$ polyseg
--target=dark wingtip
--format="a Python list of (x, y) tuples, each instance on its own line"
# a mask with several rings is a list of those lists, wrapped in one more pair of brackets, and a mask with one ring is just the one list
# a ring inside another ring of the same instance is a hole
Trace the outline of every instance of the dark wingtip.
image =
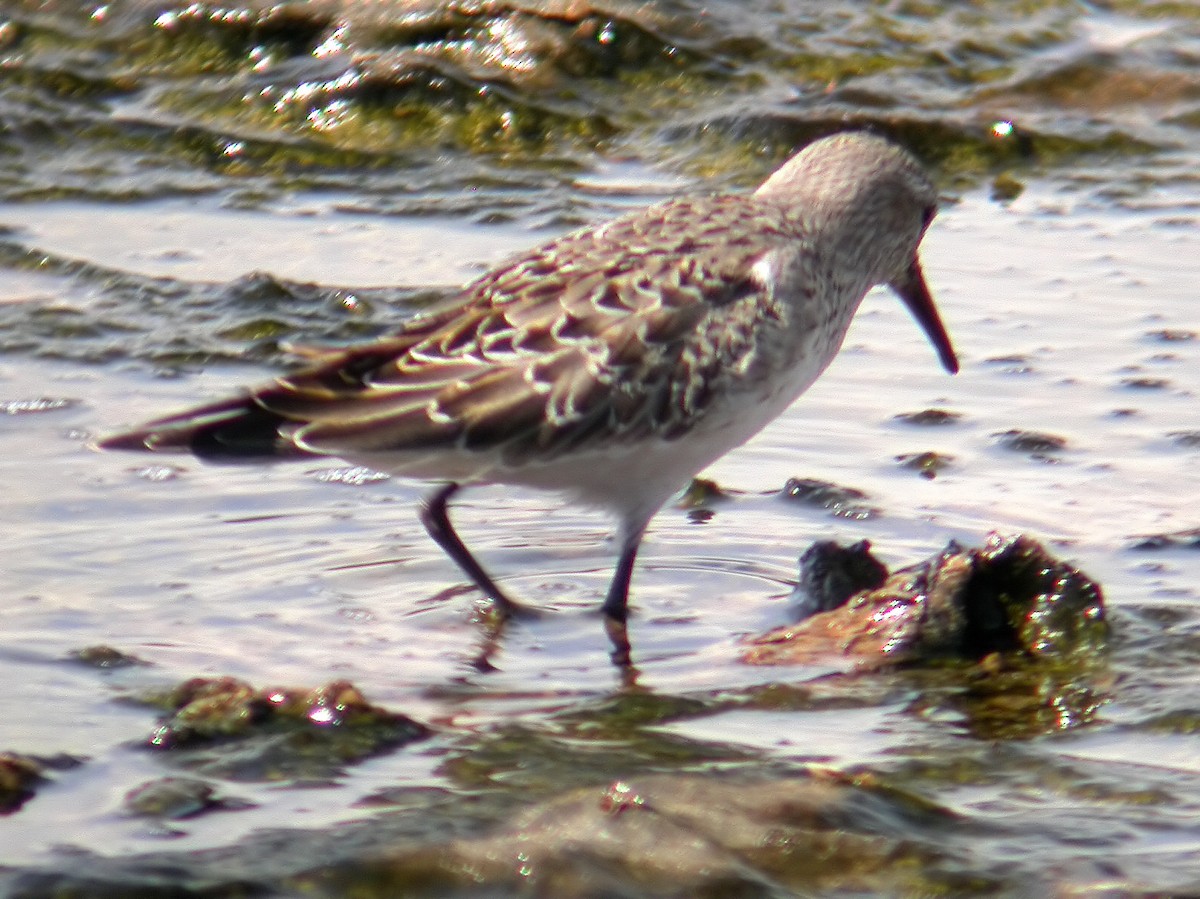
[(246, 396), (192, 409), (176, 415), (150, 422), (140, 428), (103, 437), (92, 445), (99, 450), (191, 453), (202, 458), (231, 460), (293, 455), (300, 451), (280, 434), (281, 416), (261, 408), (251, 397)]
[(110, 435), (91, 442), (91, 448), (102, 451), (116, 450), (131, 451), (150, 451), (151, 447), (147, 444), (145, 432), (135, 431)]

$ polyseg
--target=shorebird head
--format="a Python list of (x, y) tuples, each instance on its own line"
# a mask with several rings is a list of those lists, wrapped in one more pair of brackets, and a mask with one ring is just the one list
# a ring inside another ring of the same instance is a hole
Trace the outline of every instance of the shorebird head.
[(937, 190), (926, 171), (911, 154), (884, 138), (864, 132), (844, 132), (815, 141), (789, 160), (757, 190), (755, 195), (783, 200), (796, 210), (812, 232), (827, 236), (834, 253), (852, 258), (857, 269), (865, 273), (870, 285), (888, 285), (900, 297), (932, 343), (944, 368), (952, 374), (960, 370), (955, 352), (924, 278), (918, 254), (920, 244), (938, 209)]

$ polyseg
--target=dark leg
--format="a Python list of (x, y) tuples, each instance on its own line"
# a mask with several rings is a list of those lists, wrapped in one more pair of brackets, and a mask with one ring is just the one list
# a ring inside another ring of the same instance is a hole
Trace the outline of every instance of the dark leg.
[(623, 668), (631, 666), (631, 647), (628, 637), (626, 624), (628, 615), (627, 602), (631, 579), (642, 534), (642, 527), (623, 532), (623, 542), (612, 581), (601, 610), (605, 618), (605, 628), (613, 647), (611, 656), (614, 664)]
[(472, 555), (454, 530), (449, 519), (447, 504), (449, 500), (460, 488), (459, 484), (451, 482), (437, 489), (424, 500), (420, 512), (420, 517), (429, 534), (477, 587), (491, 600), (496, 611), (504, 621), (528, 610), (505, 595)]

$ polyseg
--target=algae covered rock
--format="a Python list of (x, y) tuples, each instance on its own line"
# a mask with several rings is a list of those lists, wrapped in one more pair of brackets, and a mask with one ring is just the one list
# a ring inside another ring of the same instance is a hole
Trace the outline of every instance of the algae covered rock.
[(42, 766), (34, 760), (22, 755), (3, 751), (0, 755), (0, 815), (16, 811), (32, 796), (38, 784), (44, 781)]
[(186, 777), (162, 777), (142, 784), (126, 793), (123, 803), (124, 809), (129, 815), (163, 821), (189, 819), (214, 810), (234, 810), (252, 807), (250, 803), (227, 799), (221, 796), (213, 785), (203, 780)]
[(148, 663), (131, 654), (122, 651), (114, 647), (102, 644), (97, 644), (74, 650), (69, 653), (69, 658), (83, 665), (99, 669), (115, 669), (148, 665)]
[(414, 842), (375, 854), (371, 860), (318, 869), (292, 880), (305, 895), (444, 896), (669, 897), (820, 895), (842, 890), (856, 894), (958, 894), (962, 886), (937, 853), (918, 845), (911, 834), (924, 828), (952, 841), (953, 818), (941, 809), (901, 793), (831, 774), (766, 778), (728, 777), (710, 773), (686, 775), (649, 775), (576, 789), (518, 811), (508, 822), (480, 833), (442, 841)]
[(869, 504), (867, 495), (856, 488), (840, 486), (826, 481), (808, 478), (790, 478), (785, 484), (782, 495), (785, 500), (807, 506), (826, 509), (834, 516), (856, 520), (865, 520), (877, 517), (880, 513), (879, 509)]
[(353, 763), (430, 735), (427, 727), (406, 716), (371, 705), (354, 685), (340, 680), (311, 690), (280, 688), (256, 689), (241, 680), (226, 678), (193, 678), (166, 692), (142, 698), (144, 702), (164, 708), (170, 714), (144, 742), (149, 749), (175, 751), (175, 759), (190, 768), (209, 774), (247, 780), (336, 777), (343, 764)]
[(1130, 545), (1132, 549), (1142, 551), (1164, 550), (1171, 549), (1200, 549), (1200, 528), (1192, 528), (1178, 531), (1143, 535), (1131, 538)]
[[(1024, 536), (1005, 538), (993, 534), (983, 549), (969, 549), (952, 542), (938, 556), (891, 574), (881, 586), (855, 593), (845, 604), (754, 638), (743, 660), (753, 665), (822, 664), (843, 660), (859, 670), (939, 658), (980, 659), (993, 653), (1020, 653), (1030, 658), (1066, 657), (1090, 653), (1101, 647), (1108, 633), (1101, 587), (1075, 568), (1053, 557), (1039, 542)], [(837, 579), (828, 570), (832, 556), (828, 549), (819, 554), (807, 553), (809, 563), (800, 583)], [(861, 553), (845, 553), (846, 564), (862, 566)]]
[(857, 593), (882, 587), (888, 576), (888, 568), (871, 553), (869, 541), (862, 540), (846, 548), (835, 541), (817, 541), (801, 556), (799, 581), (793, 594), (799, 618), (840, 607)]
[(49, 782), (51, 772), (69, 770), (82, 764), (84, 759), (64, 753), (47, 756), (0, 751), (0, 816), (16, 812), (35, 795), (37, 789)]

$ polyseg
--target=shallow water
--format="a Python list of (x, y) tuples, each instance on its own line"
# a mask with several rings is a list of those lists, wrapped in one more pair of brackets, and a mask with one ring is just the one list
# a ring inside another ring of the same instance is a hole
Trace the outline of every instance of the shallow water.
[[(0, 823), (0, 885), (38, 896), (31, 874), (108, 858), (114, 883), (166, 860), (188, 877), (220, 883), (221, 860), (277, 829), (307, 830), (265, 867), (304, 872), (347, 841), (377, 852), (394, 833), (455, 833), (448, 820), (504, 821), (510, 806), (647, 772), (793, 771), (814, 763), (875, 775), (955, 815), (969, 847), (949, 845), (947, 867), (1000, 894), (1198, 889), (1200, 770), (1195, 736), (1200, 557), (1194, 549), (1135, 550), (1139, 536), (1197, 528), (1200, 234), (1197, 224), (1200, 23), (1188, 4), (1043, 5), (1021, 22), (987, 3), (934, 20), (913, 3), (889, 15), (829, 4), (755, 8), (722, 40), (662, 22), (647, 30), (693, 55), (664, 89), (688, 97), (658, 123), (622, 108), (605, 73), (585, 72), (576, 106), (563, 99), (563, 73), (511, 87), (571, 138), (498, 147), (440, 137), (432, 149), (363, 115), (360, 130), (326, 144), (228, 99), (257, 76), (277, 85), (295, 73), (282, 64), (244, 71), (216, 29), (226, 56), (192, 70), (193, 55), (158, 57), (149, 6), (131, 5), (107, 25), (18, 3), (1, 99), (21, 126), (1, 135), (15, 155), (0, 208), (0, 474), (8, 523), (0, 548), (0, 677), (7, 686), (0, 750), (78, 758)], [(755, 182), (788, 139), (821, 132), (848, 109), (922, 150), (954, 195), (924, 243), (924, 266), (963, 363), (950, 379), (898, 302), (882, 291), (868, 297), (839, 358), (817, 385), (767, 432), (705, 473), (730, 494), (705, 516), (666, 508), (653, 523), (635, 580), (636, 689), (620, 682), (594, 611), (612, 566), (608, 521), (544, 495), (477, 489), (456, 505), (456, 523), (502, 584), (550, 614), (512, 629), (487, 676), (469, 667), (480, 638), (471, 591), (415, 521), (421, 485), (375, 479), (336, 461), (246, 468), (90, 451), (90, 437), (277, 373), (281, 340), (325, 342), (377, 333), (492, 262), (545, 237), (679, 191)], [(990, 696), (972, 678), (899, 672), (847, 683), (811, 669), (757, 669), (738, 663), (742, 638), (787, 621), (796, 556), (814, 539), (868, 540), (888, 563), (909, 564), (954, 540), (978, 545), (990, 531), (1037, 536), (1103, 584), (1114, 630), (1112, 651), (1085, 675), (1024, 685), (1029, 694)], [(140, 747), (157, 717), (122, 697), (198, 675), (237, 675), (258, 686), (351, 680), (374, 702), (431, 724), (437, 735), (313, 783), (212, 780), (222, 793), (254, 804), (163, 825), (125, 813), (126, 792), (179, 766)], [(789, 477), (815, 477), (865, 491), (878, 516), (856, 521), (789, 502), (779, 494)], [(241, 169), (181, 148), (177, 118), (219, 142), (244, 141)], [(102, 671), (71, 660), (73, 650), (107, 643), (150, 664)], [(79, 123), (81, 155), (49, 153), (36, 116)], [(1041, 455), (1007, 449), (999, 435), (1016, 428), (1063, 438), (1064, 448)], [(1038, 152), (1026, 156), (989, 137), (988, 123), (1013, 117)], [(901, 466), (896, 457), (931, 450), (951, 458), (933, 480)], [(626, 59), (631, 84), (650, 95), (661, 58)], [(897, 414), (943, 408), (961, 417), (941, 428), (903, 424)], [(597, 137), (577, 122), (589, 103), (611, 117), (615, 134)], [(145, 42), (122, 70), (104, 27)], [(422, 819), (427, 789), (463, 804)], [(1021, 183), (1014, 200), (993, 199), (1000, 172)], [(66, 72), (115, 83), (68, 91)], [(332, 153), (353, 135), (372, 160)], [(911, 839), (934, 848), (943, 837), (917, 828)], [(386, 40), (359, 22), (365, 47)], [(717, 25), (743, 7), (714, 6)], [(814, 72), (794, 75), (807, 46)]]

